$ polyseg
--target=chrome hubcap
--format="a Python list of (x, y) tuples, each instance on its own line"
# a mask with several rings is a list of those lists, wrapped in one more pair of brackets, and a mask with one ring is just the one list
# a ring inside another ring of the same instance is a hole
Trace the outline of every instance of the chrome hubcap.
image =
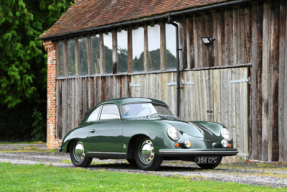
[(84, 147), (82, 142), (80, 141), (79, 140), (75, 147), (75, 152), (76, 158), (80, 161), (81, 161), (85, 158)]
[(145, 140), (142, 145), (141, 154), (142, 157), (145, 162), (148, 163), (152, 162), (152, 161), (154, 158), (154, 148), (152, 142), (149, 140)]

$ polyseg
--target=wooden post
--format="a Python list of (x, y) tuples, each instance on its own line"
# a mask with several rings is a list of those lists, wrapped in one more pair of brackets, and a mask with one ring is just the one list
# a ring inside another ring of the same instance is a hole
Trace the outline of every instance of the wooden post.
[(100, 65), (99, 63), (100, 70), (100, 74), (104, 74), (105, 73), (104, 58), (104, 46), (103, 33), (101, 33), (99, 34), (100, 38), (100, 43), (99, 41), (100, 47)]
[(160, 70), (165, 70), (166, 68), (166, 39), (165, 28), (165, 24), (164, 22), (160, 22)]
[(127, 68), (129, 74), (130, 73), (133, 71), (133, 62), (132, 47), (132, 30), (130, 27), (128, 30), (128, 62), (127, 66), (128, 64)]
[(114, 30), (112, 32), (112, 50), (113, 48), (112, 52), (113, 50), (112, 56), (113, 54), (113, 74), (116, 74), (118, 71), (118, 61), (117, 46), (117, 32), (118, 31)]
[(147, 25), (145, 25), (144, 28), (144, 71), (149, 71), (149, 67), (148, 56), (149, 52), (148, 54), (148, 38)]

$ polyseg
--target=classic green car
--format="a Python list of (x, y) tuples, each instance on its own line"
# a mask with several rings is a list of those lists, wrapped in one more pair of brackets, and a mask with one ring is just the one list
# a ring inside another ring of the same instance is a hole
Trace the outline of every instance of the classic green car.
[(73, 164), (78, 167), (85, 167), (90, 165), (93, 157), (101, 159), (126, 159), (131, 165), (137, 165), (140, 169), (149, 170), (155, 170), (159, 168), (163, 160), (178, 160), (193, 161), (202, 168), (207, 169), (212, 169), (219, 165), (223, 156), (232, 156), (238, 153), (237, 149), (233, 148), (233, 142), (232, 137), (228, 129), (223, 125), (214, 122), (200, 121), (194, 121), (188, 122), (180, 120), (173, 115), (166, 103), (158, 100), (145, 98), (120, 98), (102, 102), (97, 105), (88, 113), (79, 126), (68, 133), (63, 140), (62, 145), (57, 149), (60, 151), (69, 152)]

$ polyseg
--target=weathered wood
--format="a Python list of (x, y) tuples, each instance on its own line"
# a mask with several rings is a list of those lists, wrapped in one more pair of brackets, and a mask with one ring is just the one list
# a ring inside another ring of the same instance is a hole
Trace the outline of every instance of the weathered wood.
[(252, 25), (252, 77), (251, 81), (252, 97), (252, 101), (251, 105), (252, 111), (252, 126), (251, 124), (252, 132), (252, 143), (253, 143), (251, 151), (251, 159), (259, 159), (261, 156), (261, 142), (262, 136), (261, 132), (262, 128), (261, 129), (262, 123), (262, 89), (261, 85), (262, 65), (262, 28), (263, 20), (262, 13), (263, 15), (262, 8), (262, 4), (257, 4), (252, 7), (252, 17), (251, 21)]
[(251, 33), (251, 7), (249, 6), (245, 8), (244, 13), (245, 11), (244, 20), (244, 53), (244, 59), (243, 63), (250, 63), (251, 59), (252, 51), (251, 46), (252, 48)]
[(279, 145), (279, 161), (283, 162), (284, 160), (284, 146), (283, 144), (285, 139), (284, 134), (284, 116), (285, 118), (284, 109), (284, 92), (285, 72), (285, 61), (286, 31), (286, 2), (285, 0), (281, 0), (280, 3), (280, 28), (279, 37), (280, 39), (279, 50), (279, 91), (278, 116), (279, 114), (278, 125)]
[(128, 31), (128, 58), (127, 69), (129, 73), (133, 71), (133, 61), (132, 57), (133, 59), (132, 52), (132, 29), (129, 28)]
[(213, 73), (213, 81), (214, 97), (214, 122), (220, 122), (221, 117), (220, 102), (220, 77), (221, 79), (220, 74), (220, 70), (214, 70)]
[(160, 70), (165, 70), (166, 68), (166, 39), (165, 24), (164, 22), (160, 22)]
[(262, 146), (261, 151), (262, 149), (262, 154), (261, 159), (267, 161), (268, 159), (268, 113), (269, 99), (268, 95), (269, 89), (268, 90), (269, 72), (269, 64), (268, 66), (269, 58), (269, 47), (270, 47), (268, 43), (269, 31), (269, 3), (265, 2), (264, 1), (263, 10), (263, 46), (262, 73), (262, 99), (263, 103), (262, 110)]
[[(282, 131), (284, 136), (284, 141), (281, 143), (279, 144), (283, 146), (283, 156), (284, 162), (287, 162), (287, 138), (286, 140), (287, 134), (287, 118), (284, 118), (284, 130)], [(284, 117), (286, 117), (287, 113), (287, 82), (285, 78), (284, 85)], [(285, 77), (287, 77), (287, 50), (285, 46), (285, 69), (284, 74), (285, 72)], [(286, 47), (287, 31), (287, 26), (285, 26), (285, 45)], [(287, 12), (286, 14), (286, 17), (285, 24), (287, 20)], [(287, 2), (286, 5), (285, 12), (287, 9)], [(284, 57), (283, 54), (282, 57)]]
[(118, 31), (114, 30), (112, 32), (112, 52), (113, 68), (113, 72), (114, 74), (118, 72), (118, 58), (117, 43), (117, 32)]
[(228, 56), (228, 60), (227, 65), (232, 65), (234, 64), (233, 47), (233, 10), (229, 10), (228, 13), (228, 35), (229, 33), (227, 40), (228, 38), (228, 54), (229, 52)]
[(280, 11), (280, 6), (279, 1), (276, 1), (274, 5), (275, 6), (274, 11), (274, 41), (272, 44), (274, 52), (273, 61), (273, 75), (272, 96), (272, 103), (273, 107), (272, 112), (272, 136), (271, 140), (272, 144), (272, 151), (270, 160), (273, 161), (277, 161), (279, 160), (279, 156), (278, 129), (278, 123), (279, 117), (278, 110), (278, 106), (279, 100), (278, 102), (279, 86), (279, 35), (279, 31)]
[(274, 31), (275, 13), (275, 6), (271, 1), (268, 7), (269, 12), (269, 23), (268, 21), (269, 29), (269, 35), (268, 40), (269, 52), (268, 69), (269, 74), (268, 83), (268, 95), (269, 99), (268, 106), (268, 117), (267, 115), (268, 121), (268, 126), (267, 130), (268, 136), (267, 143), (268, 141), (268, 161), (271, 161), (272, 159), (272, 135), (273, 125), (272, 127), (273, 121), (273, 107), (274, 109), (273, 102), (273, 83), (274, 63), (274, 45), (273, 47), (274, 39), (274, 35), (275, 29)]
[(100, 70), (100, 74), (104, 74), (105, 69), (104, 62), (104, 46), (103, 33), (101, 33), (99, 34), (100, 38), (99, 42), (100, 50), (100, 61), (99, 66)]
[(148, 71), (149, 70), (148, 57), (148, 36), (147, 25), (144, 25), (144, 71)]
[(187, 40), (187, 68), (192, 69), (193, 69), (195, 65), (194, 62), (194, 35), (193, 31), (194, 31), (193, 21), (193, 17), (188, 17), (186, 21), (187, 28), (186, 26)]
[[(220, 41), (216, 40), (213, 43), (213, 51), (214, 65), (212, 66), (218, 66), (218, 42)], [(212, 13), (213, 22), (212, 20), (213, 27), (212, 25), (213, 29), (212, 31), (213, 33), (213, 38), (217, 38), (217, 13), (216, 12)]]
[(179, 53), (180, 63), (180, 68), (185, 69), (187, 68), (187, 54), (186, 41), (187, 43), (186, 36), (186, 18), (182, 18), (181, 20), (180, 18), (179, 25), (179, 46), (181, 50), (180, 55)]
[(89, 34), (87, 37), (87, 49), (88, 63), (88, 74), (91, 75), (92, 75), (92, 68), (91, 53), (91, 37)]
[(217, 40), (216, 40), (218, 43), (218, 48), (217, 48), (218, 50), (217, 55), (218, 53), (217, 58), (217, 64), (218, 66), (222, 66), (222, 59), (223, 59), (222, 55), (224, 55), (223, 48), (222, 50), (222, 45), (224, 42), (223, 36), (224, 32), (223, 29), (223, 25), (222, 27), (224, 19), (222, 17), (222, 12), (218, 12), (217, 15), (216, 20), (217, 18)]
[(63, 51), (64, 55), (64, 58), (63, 56), (64, 62), (64, 74), (65, 76), (69, 76), (69, 72), (68, 61), (67, 54), (68, 56), (67, 51), (67, 40), (64, 40), (63, 43), (63, 49), (64, 53)]
[(194, 68), (199, 68), (198, 53), (199, 55), (198, 51), (199, 53), (198, 49), (199, 37), (200, 39), (198, 32), (198, 21), (197, 23), (198, 18), (194, 16), (193, 18), (192, 16), (193, 22), (193, 28), (192, 28), (194, 36), (193, 42), (194, 48)]
[(233, 12), (233, 45), (232, 43), (233, 47), (232, 46), (233, 53), (232, 51), (233, 59), (233, 64), (238, 64), (238, 45), (237, 47), (238, 41), (239, 32), (238, 29), (239, 29), (238, 24), (238, 17), (239, 11), (238, 9), (234, 9)]

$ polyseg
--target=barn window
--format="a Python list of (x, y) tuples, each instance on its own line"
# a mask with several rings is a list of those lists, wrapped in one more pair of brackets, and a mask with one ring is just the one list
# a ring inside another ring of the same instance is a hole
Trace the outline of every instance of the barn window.
[(123, 31), (118, 32), (117, 35), (117, 45), (118, 63), (118, 72), (127, 72), (127, 52), (128, 54), (127, 45), (128, 45), (127, 38), (127, 31), (121, 30)]
[(112, 58), (113, 60), (112, 52), (113, 48), (112, 50), (112, 33), (110, 32), (106, 34), (104, 34), (104, 63), (105, 73), (113, 73), (113, 62)]
[(76, 40), (72, 39), (68, 41), (67, 46), (68, 61), (69, 71), (69, 76), (75, 76), (76, 74), (76, 64), (75, 47), (75, 41)]
[(166, 37), (166, 68), (168, 69), (172, 69), (176, 68), (177, 61), (176, 58), (176, 30), (175, 26), (174, 26), (170, 24), (166, 24), (166, 31), (165, 29)]
[(64, 46), (63, 41), (59, 41), (57, 44), (56, 48), (57, 50), (57, 75), (58, 77), (62, 77), (65, 76), (64, 63)]
[(100, 40), (99, 35), (96, 35), (91, 37), (91, 58), (92, 70), (92, 74), (99, 74), (100, 72), (100, 42), (99, 42)]
[(149, 70), (160, 70), (160, 26), (158, 25), (154, 25), (156, 26), (148, 26), (148, 60)]
[(85, 36), (84, 38), (80, 38), (78, 41), (78, 45), (79, 59), (79, 74), (82, 75), (87, 75), (88, 73), (88, 62), (87, 45), (87, 39)]
[(133, 64), (133, 70), (134, 72), (139, 71), (144, 71), (144, 28), (140, 28), (132, 30), (132, 46)]

